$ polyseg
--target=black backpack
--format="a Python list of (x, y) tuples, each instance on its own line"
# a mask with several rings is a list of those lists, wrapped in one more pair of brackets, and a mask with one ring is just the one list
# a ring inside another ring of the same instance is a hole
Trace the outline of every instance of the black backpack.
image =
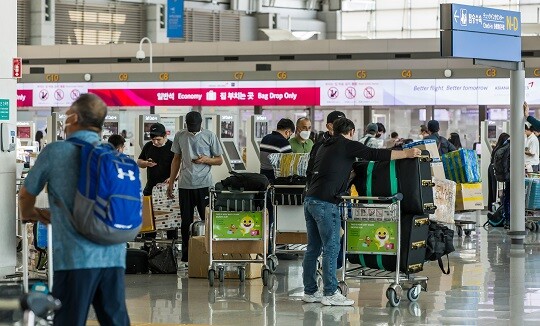
[(498, 207), (498, 208), (494, 213), (488, 212), (487, 215), (488, 220), (487, 221), (484, 225), (485, 226), (488, 224), (492, 226), (493, 227), (504, 227), (507, 221), (504, 210), (504, 205), (502, 205)]
[(238, 190), (245, 191), (266, 191), (269, 185), (269, 180), (265, 175), (257, 173), (247, 173), (249, 172), (239, 173), (234, 171), (230, 171), (231, 176), (226, 178), (221, 181), (222, 186), (226, 189)]
[[(429, 230), (427, 239), (426, 244), (426, 255), (425, 257), (427, 261), (438, 261), (439, 266), (444, 274), (450, 274), (450, 267), (448, 254), (456, 250), (454, 249), (453, 241), (454, 231), (443, 225), (432, 221), (430, 221)], [(446, 270), (444, 269), (442, 257), (446, 255), (447, 257), (448, 265)]]
[(509, 181), (510, 167), (510, 142), (508, 139), (501, 147), (496, 150), (493, 156), (493, 166), (495, 174), (495, 179), (499, 182), (504, 182)]

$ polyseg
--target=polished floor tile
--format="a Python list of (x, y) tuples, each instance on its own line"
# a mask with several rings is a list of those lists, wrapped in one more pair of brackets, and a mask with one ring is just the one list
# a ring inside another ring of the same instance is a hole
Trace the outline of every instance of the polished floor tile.
[[(381, 325), (540, 325), (540, 237), (536, 234), (529, 234), (526, 240), (525, 253), (511, 254), (506, 230), (478, 228), (470, 237), (462, 238), (455, 237), (456, 252), (450, 256), (451, 275), (443, 275), (434, 261), (426, 265), (421, 275), (429, 276), (427, 292), (422, 292), (417, 302), (409, 302), (405, 297), (396, 309), (388, 305), (385, 293), (388, 283), (384, 281), (345, 279), (350, 290), (348, 297), (357, 301), (353, 307), (325, 307), (320, 304), (304, 304), (301, 299), (303, 293), (301, 259), (281, 261), (267, 288), (263, 286), (261, 279), (248, 280), (243, 284), (236, 280), (227, 280), (222, 284), (216, 281), (216, 287), (209, 287), (207, 279), (190, 279), (183, 270), (176, 275), (126, 275), (128, 309), (134, 325), (180, 325), (184, 324), (197, 325)], [(88, 325), (96, 325), (96, 321), (90, 321)], [(96, 318), (91, 314), (90, 319)]]

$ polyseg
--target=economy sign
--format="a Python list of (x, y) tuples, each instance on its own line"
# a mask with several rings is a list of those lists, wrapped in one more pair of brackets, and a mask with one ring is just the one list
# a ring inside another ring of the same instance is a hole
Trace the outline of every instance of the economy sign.
[(521, 23), (520, 12), (510, 11), (483, 7), (479, 7), (456, 4), (441, 4), (441, 55), (447, 57), (454, 57), (517, 62), (521, 61)]

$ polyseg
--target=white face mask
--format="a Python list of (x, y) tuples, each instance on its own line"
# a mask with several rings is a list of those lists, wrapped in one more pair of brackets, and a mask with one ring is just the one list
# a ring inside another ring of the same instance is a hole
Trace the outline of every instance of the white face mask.
[(310, 131), (301, 131), (299, 134), (300, 137), (305, 140), (309, 139), (310, 133)]

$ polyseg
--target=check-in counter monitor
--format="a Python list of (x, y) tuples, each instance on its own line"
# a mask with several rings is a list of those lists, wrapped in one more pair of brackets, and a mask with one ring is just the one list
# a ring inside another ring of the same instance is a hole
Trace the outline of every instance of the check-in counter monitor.
[(224, 116), (217, 116), (217, 121), (216, 126), (218, 130), (217, 134), (220, 140), (224, 154), (224, 159), (227, 166), (229, 170), (242, 171), (246, 170), (245, 164), (242, 160), (240, 153), (236, 144), (237, 132), (234, 116), (222, 115)]
[(140, 146), (141, 150), (145, 143), (146, 143), (151, 140), (150, 132), (150, 128), (153, 124), (158, 123), (161, 121), (160, 116), (155, 114), (144, 114), (146, 115), (141, 115), (139, 116), (138, 131), (138, 142)]
[(65, 113), (53, 112), (50, 117), (47, 118), (47, 132), (46, 139), (48, 144), (58, 140), (64, 140), (65, 135), (64, 134), (64, 122), (67, 117)]
[(33, 144), (34, 138), (33, 140), (34, 132), (34, 123), (30, 121), (18, 121), (17, 124), (16, 128), (17, 128), (16, 134), (18, 139), (19, 139), (22, 146), (32, 146)]
[(268, 120), (265, 116), (261, 115), (252, 115), (246, 129), (246, 135), (247, 139), (246, 144), (246, 167), (249, 172), (258, 173), (260, 172), (260, 145), (262, 138), (268, 134)]
[[(482, 121), (480, 131), (480, 144), (476, 146), (475, 150), (476, 150), (480, 157), (481, 176), (483, 181), (482, 189), (484, 201), (484, 207), (487, 207), (488, 203), (488, 196), (489, 190), (488, 183), (489, 163), (490, 165), (492, 151), (501, 133), (509, 131), (508, 121), (496, 120), (498, 121)], [(491, 117), (496, 119), (498, 117)], [(492, 209), (489, 206), (488, 209)]]
[(119, 115), (113, 114), (108, 114), (105, 119), (103, 126), (102, 133), (102, 140), (107, 141), (110, 136), (115, 134), (119, 134)]

